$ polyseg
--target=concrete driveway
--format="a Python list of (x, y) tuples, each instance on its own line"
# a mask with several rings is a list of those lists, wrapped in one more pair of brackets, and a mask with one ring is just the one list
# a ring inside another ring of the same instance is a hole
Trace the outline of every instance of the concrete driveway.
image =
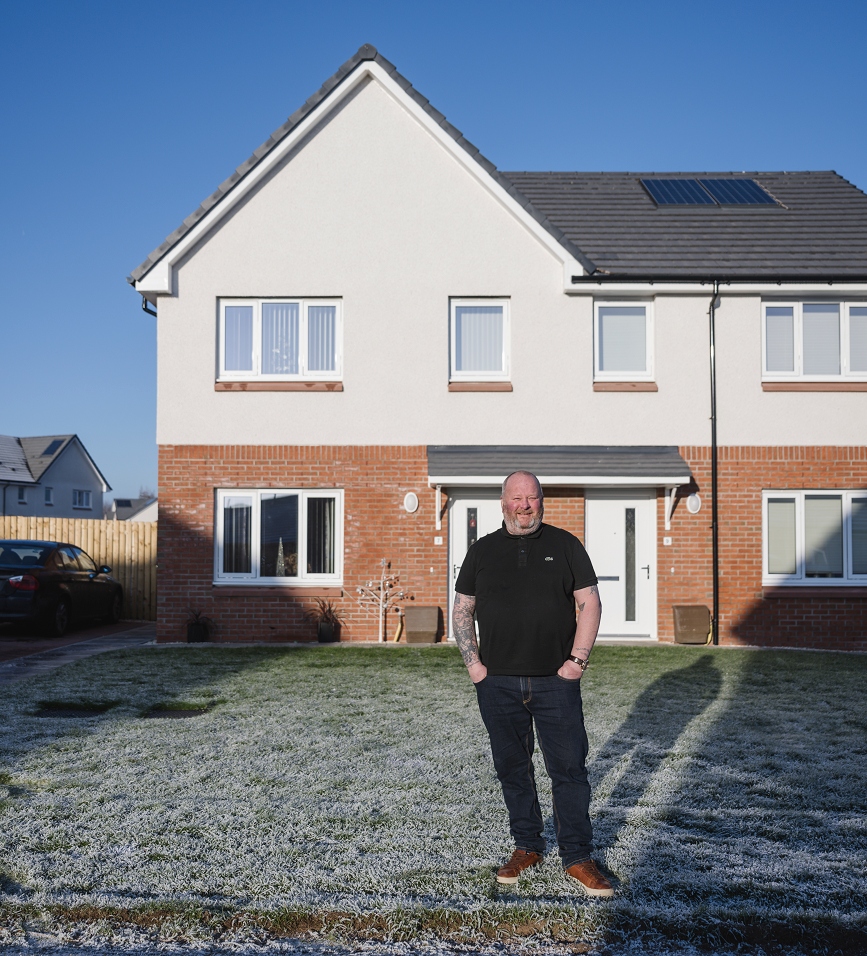
[(156, 633), (156, 625), (152, 622), (129, 621), (111, 625), (104, 625), (93, 627), (82, 627), (61, 639), (48, 639), (25, 636), (0, 627), (0, 685), (40, 675), (69, 663), (104, 652), (154, 642)]
[(0, 663), (30, 655), (128, 631), (149, 622), (139, 622), (121, 621), (116, 624), (82, 625), (74, 627), (62, 638), (44, 638), (38, 635), (25, 633), (21, 629), (9, 624), (0, 624)]

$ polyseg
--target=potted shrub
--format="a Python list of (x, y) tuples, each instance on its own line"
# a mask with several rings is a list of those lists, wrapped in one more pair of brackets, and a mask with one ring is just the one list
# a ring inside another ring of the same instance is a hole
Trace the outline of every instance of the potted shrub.
[(317, 638), (320, 643), (327, 643), (339, 641), (340, 637), (340, 628), (342, 621), (335, 606), (329, 599), (315, 598), (315, 607), (306, 612), (305, 617), (308, 621), (315, 623), (317, 627)]
[(189, 609), (190, 617), (186, 626), (188, 643), (207, 642), (210, 640), (211, 629), (215, 628), (215, 622), (200, 611), (193, 609)]

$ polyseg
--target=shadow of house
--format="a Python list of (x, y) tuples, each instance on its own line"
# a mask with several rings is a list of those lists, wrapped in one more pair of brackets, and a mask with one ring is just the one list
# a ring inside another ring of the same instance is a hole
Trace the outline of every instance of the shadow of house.
[(629, 813), (641, 803), (656, 773), (687, 727), (717, 699), (724, 681), (711, 654), (699, 652), (703, 655), (689, 666), (665, 673), (652, 683), (636, 700), (629, 715), (609, 737), (602, 749), (593, 757), (589, 772), (595, 796), (594, 825), (597, 845), (604, 847), (614, 845)]
[(610, 940), (642, 936), (680, 940), (712, 951), (740, 946), (792, 947), (856, 954), (867, 951), (867, 915), (863, 860), (867, 847), (863, 831), (863, 781), (867, 772), (867, 719), (860, 701), (865, 669), (860, 655), (759, 651), (729, 656), (728, 651), (694, 650), (700, 657), (691, 665), (661, 676), (636, 701), (630, 713), (598, 753), (590, 769), (597, 803), (594, 820), (599, 845), (610, 868), (623, 878), (606, 926)]

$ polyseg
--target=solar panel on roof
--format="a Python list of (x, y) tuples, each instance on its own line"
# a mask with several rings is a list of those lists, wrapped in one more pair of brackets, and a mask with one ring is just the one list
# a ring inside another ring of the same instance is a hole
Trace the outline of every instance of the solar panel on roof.
[(776, 204), (775, 200), (767, 193), (753, 179), (737, 178), (726, 178), (722, 179), (704, 179), (698, 180), (710, 193), (716, 201), (722, 205), (747, 205)]
[(682, 178), (674, 179), (655, 178), (639, 180), (658, 205), (714, 205), (714, 200), (702, 187), (696, 179), (686, 179)]
[(63, 443), (63, 440), (53, 440), (46, 448), (42, 454), (44, 456), (53, 455), (60, 447)]

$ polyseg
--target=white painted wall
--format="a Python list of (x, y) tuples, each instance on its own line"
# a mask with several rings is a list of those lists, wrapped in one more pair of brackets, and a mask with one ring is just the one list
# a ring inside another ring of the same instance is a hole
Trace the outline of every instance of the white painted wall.
[[(369, 82), (265, 184), (177, 269), (176, 296), (160, 296), (158, 308), (158, 442), (164, 444), (709, 444), (707, 297), (657, 297), (655, 308), (656, 393), (593, 393), (592, 296), (563, 294), (561, 264), (376, 82)], [(344, 328), (344, 392), (215, 392), (218, 298), (245, 296), (342, 297)], [(863, 440), (854, 409), (864, 409), (864, 395), (774, 394), (761, 392), (759, 299), (725, 300), (718, 314), (719, 414), (721, 443), (849, 444)], [(506, 296), (511, 298), (512, 393), (449, 393), (449, 297)]]

